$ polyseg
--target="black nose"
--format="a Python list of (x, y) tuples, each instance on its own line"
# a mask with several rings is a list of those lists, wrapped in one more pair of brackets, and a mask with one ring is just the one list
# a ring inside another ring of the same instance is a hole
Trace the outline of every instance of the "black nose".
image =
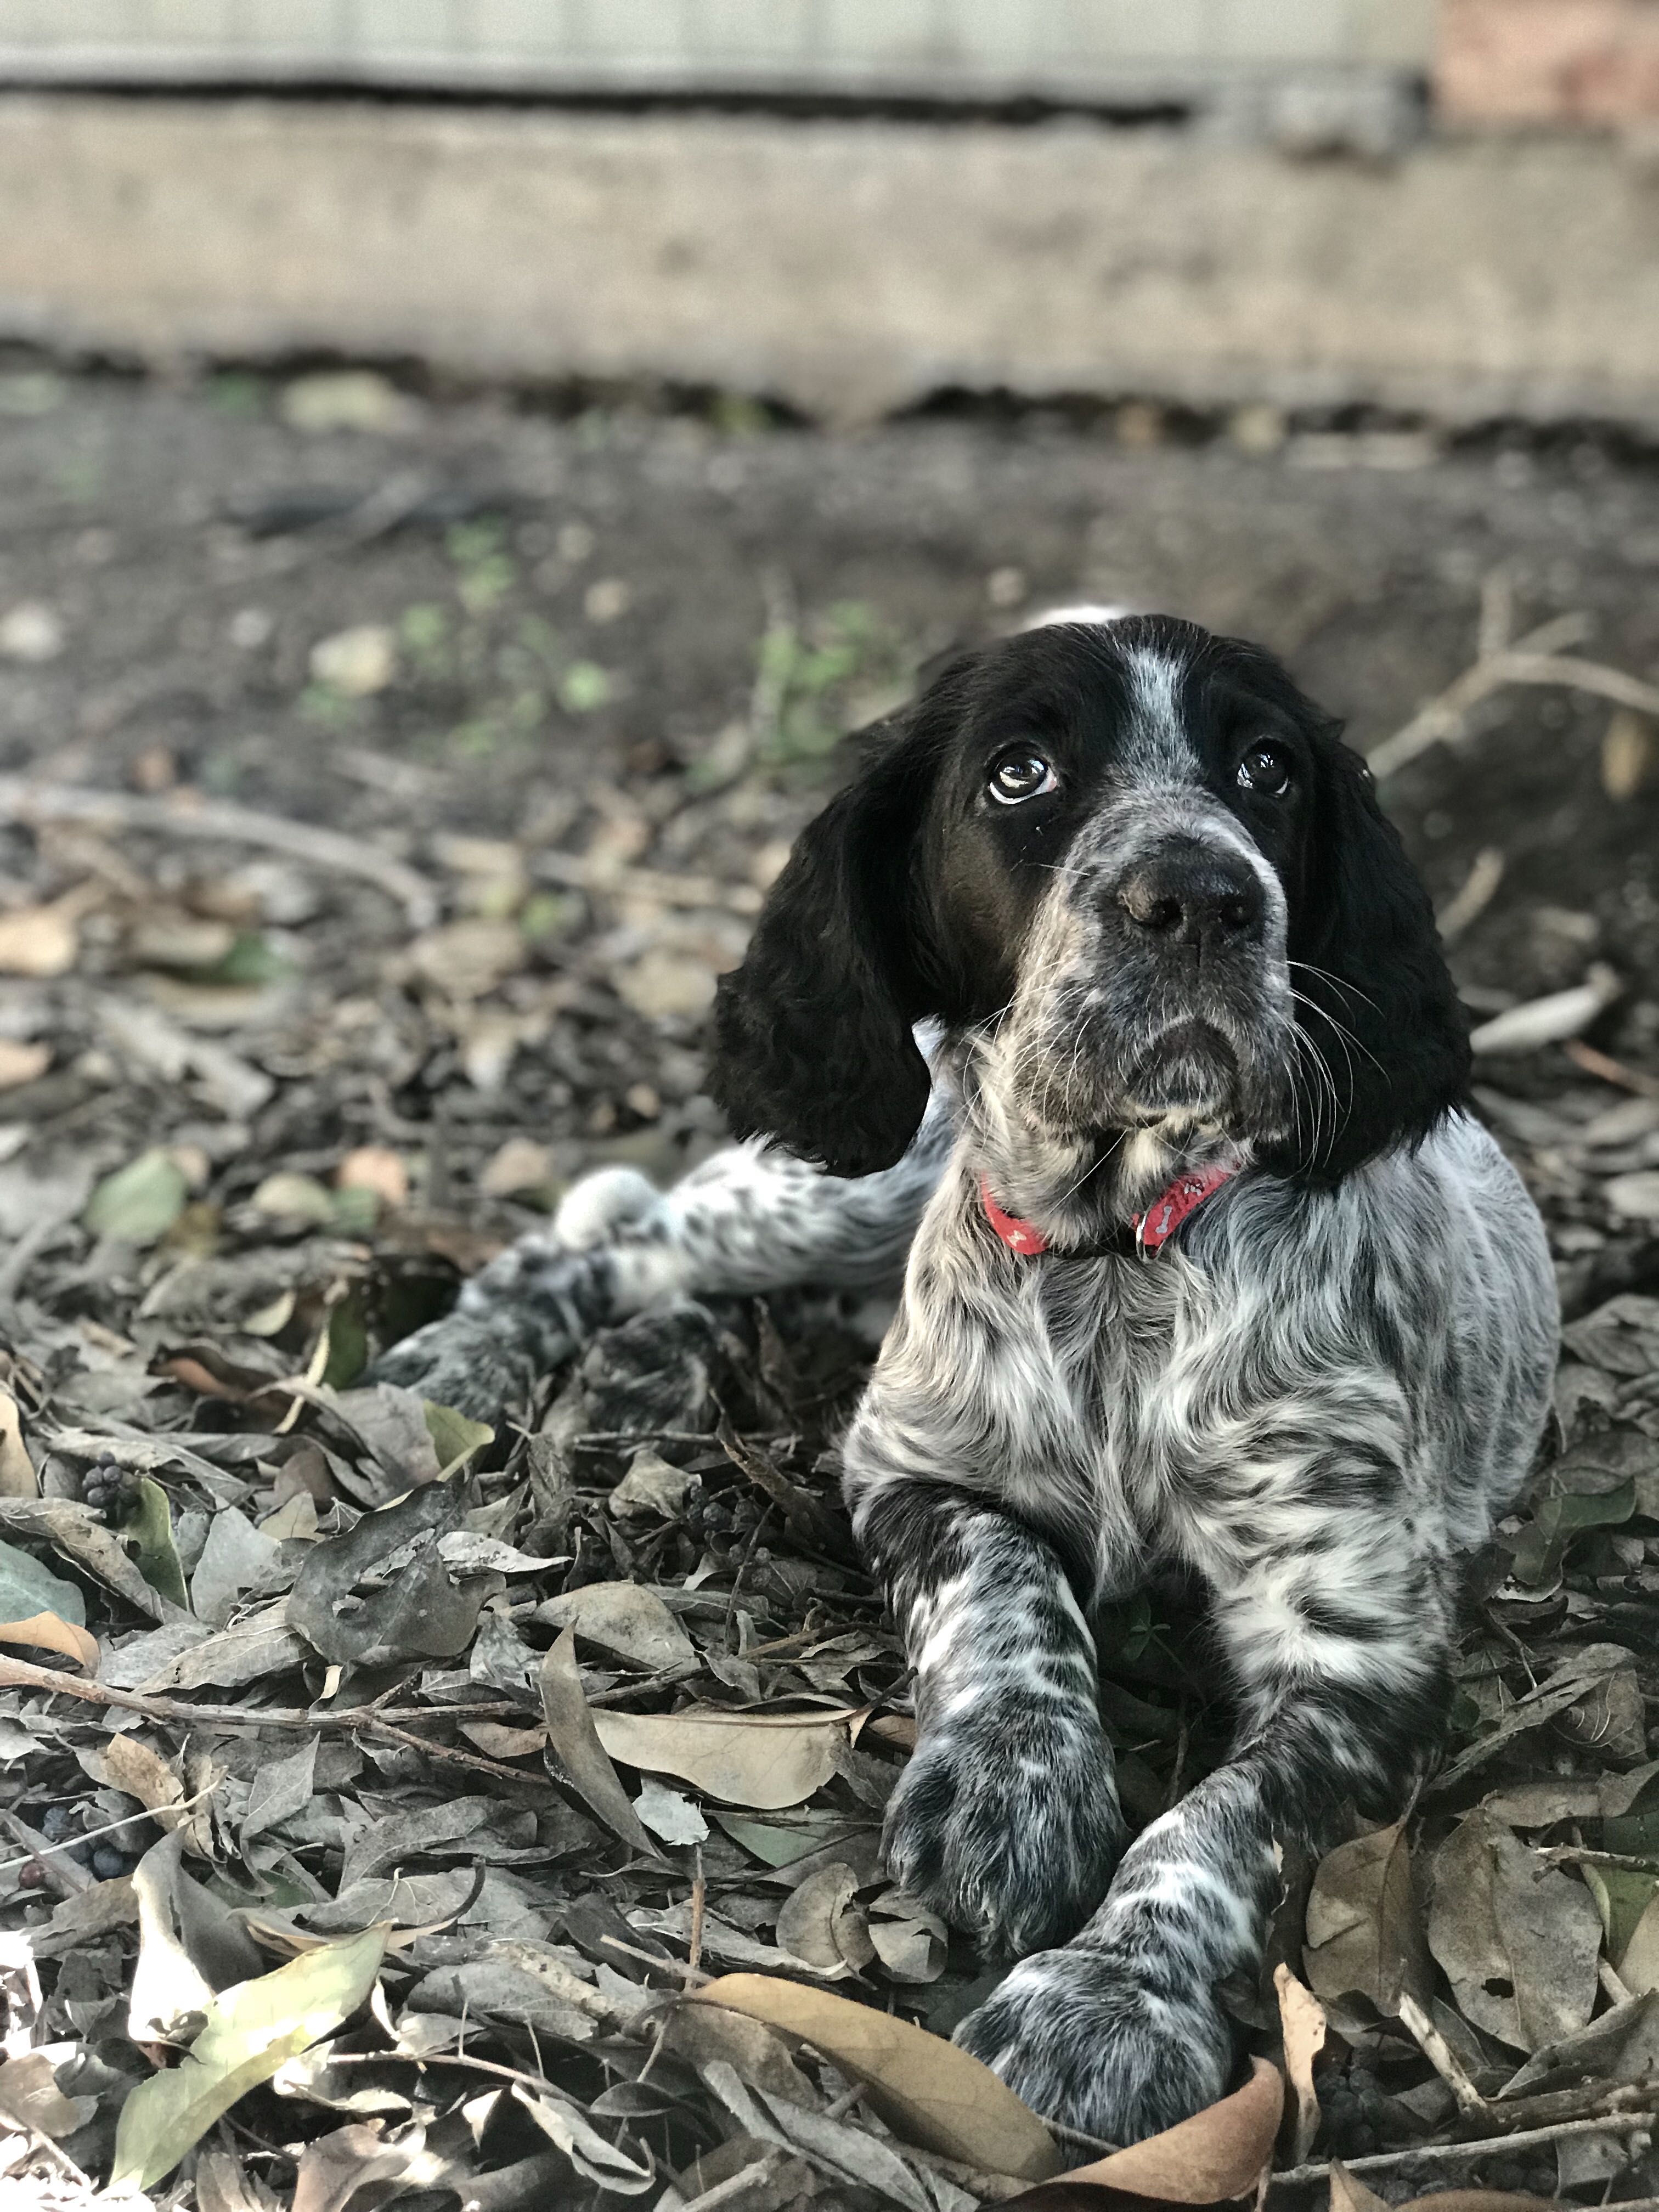
[(1139, 929), (1171, 944), (1214, 949), (1250, 941), (1260, 936), (1265, 916), (1265, 901), (1260, 880), (1242, 856), (1184, 844), (1159, 851), (1137, 865), (1121, 882), (1116, 894), (1120, 908)]

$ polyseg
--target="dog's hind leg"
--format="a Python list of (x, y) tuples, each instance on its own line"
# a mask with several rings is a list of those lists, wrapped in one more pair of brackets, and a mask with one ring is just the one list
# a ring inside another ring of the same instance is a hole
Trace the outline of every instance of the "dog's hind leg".
[(894, 1167), (859, 1180), (837, 1179), (776, 1149), (751, 1142), (718, 1152), (665, 1193), (630, 1170), (606, 1169), (575, 1184), (547, 1231), (523, 1237), (465, 1285), (453, 1312), (416, 1332), (381, 1356), (367, 1379), (401, 1384), (479, 1419), (491, 1419), (575, 1352), (594, 1332), (676, 1296), (738, 1296), (800, 1286), (850, 1290), (896, 1286), (917, 1222), (941, 1174), (954, 1139), (948, 1106), (939, 1093), (910, 1149)]

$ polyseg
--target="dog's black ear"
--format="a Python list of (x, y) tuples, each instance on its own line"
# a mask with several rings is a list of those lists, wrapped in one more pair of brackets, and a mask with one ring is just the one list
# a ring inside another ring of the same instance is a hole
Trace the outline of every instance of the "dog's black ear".
[(908, 728), (885, 738), (873, 762), (804, 830), (765, 903), (743, 965), (719, 981), (710, 1089), (738, 1136), (764, 1134), (838, 1176), (858, 1177), (895, 1164), (908, 1146), (926, 1109), (931, 1078), (912, 1036), (912, 1024), (933, 1009), (921, 982), (927, 924), (918, 868), (919, 831), (933, 772), (931, 750)]
[(1298, 1169), (1322, 1180), (1334, 1180), (1395, 1143), (1417, 1143), (1463, 1096), (1470, 1066), (1467, 1021), (1443, 957), (1431, 903), (1394, 827), (1382, 812), (1365, 764), (1333, 734), (1321, 751), (1321, 778), (1310, 877), (1289, 945), (1300, 1026), (1331, 1076), (1335, 1110), (1305, 1101)]

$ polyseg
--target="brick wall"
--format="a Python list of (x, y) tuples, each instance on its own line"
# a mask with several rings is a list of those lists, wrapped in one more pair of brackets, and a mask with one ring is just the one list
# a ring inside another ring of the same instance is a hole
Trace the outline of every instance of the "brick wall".
[(1434, 85), (1440, 112), (1451, 119), (1476, 123), (1616, 124), (1659, 118), (1659, 0), (1442, 0), (1441, 31)]

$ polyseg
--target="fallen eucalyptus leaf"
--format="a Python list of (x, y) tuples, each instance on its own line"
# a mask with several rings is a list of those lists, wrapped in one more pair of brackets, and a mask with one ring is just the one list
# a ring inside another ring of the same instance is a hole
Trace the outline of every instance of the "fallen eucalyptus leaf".
[(1298, 2165), (1305, 2160), (1321, 2125), (1321, 2112), (1313, 2077), (1313, 2065), (1327, 2039), (1327, 2020), (1322, 2008), (1311, 1992), (1297, 1981), (1285, 1964), (1278, 1965), (1273, 1978), (1279, 2000), (1285, 2070), (1297, 2099), (1297, 2114), (1291, 2163)]
[(583, 1692), (574, 1654), (574, 1632), (567, 1627), (544, 1656), (538, 1678), (550, 1751), (586, 1802), (611, 1830), (635, 1850), (654, 1856), (650, 1841), (611, 1765)]
[(1308, 1900), (1304, 1962), (1308, 1984), (1326, 2008), (1346, 2011), (1342, 2000), (1354, 1994), (1364, 1998), (1383, 2017), (1395, 2017), (1403, 1992), (1425, 2001), (1432, 1978), (1416, 1906), (1404, 1823), (1399, 1823), (1338, 1847), (1320, 1862)]
[(1465, 1817), (1436, 1853), (1428, 1931), (1430, 1948), (1449, 1979), (1464, 2017), (1510, 2046), (1530, 2052), (1583, 2027), (1589, 2020), (1598, 1991), (1597, 1970), (1602, 1933), (1598, 1914), (1583, 1886), (1549, 1863), (1481, 1810)]
[(725, 1802), (769, 1811), (795, 1805), (807, 1799), (833, 1775), (848, 1741), (846, 1711), (805, 1719), (686, 1712), (657, 1715), (605, 1711), (593, 1716), (599, 1741), (611, 1757), (643, 1771), (672, 1774)]
[(654, 1669), (684, 1663), (696, 1657), (693, 1643), (659, 1596), (635, 1583), (594, 1583), (544, 1601), (532, 1615), (537, 1623), (559, 1628), (573, 1627), (579, 1641), (592, 1644), (633, 1663)]
[(145, 1581), (169, 1602), (187, 1611), (189, 1603), (183, 1571), (173, 1537), (171, 1505), (165, 1490), (149, 1476), (143, 1476), (137, 1486), (136, 1509), (122, 1524), (122, 1534), (134, 1540), (136, 1563)]
[(0, 1623), (0, 1643), (52, 1651), (65, 1657), (90, 1676), (97, 1674), (100, 1655), (96, 1641), (85, 1629), (65, 1621), (54, 1613), (43, 1611), (23, 1620)]
[(270, 1973), (233, 1985), (210, 2001), (200, 2034), (177, 2066), (139, 2084), (127, 2097), (118, 2122), (111, 2188), (153, 2189), (237, 2099), (272, 2075), (281, 2065), (341, 2026), (363, 2003), (378, 1975), (386, 1942), (386, 1929), (380, 1927), (302, 1954)]
[(436, 1546), (438, 1537), (458, 1525), (466, 1505), (455, 1484), (434, 1482), (412, 1492), (397, 1503), (363, 1516), (349, 1533), (312, 1546), (300, 1568), (287, 1604), (286, 1620), (326, 1660), (379, 1666), (411, 1656), (453, 1657), (471, 1643), (489, 1584), (482, 1578), (462, 1586), (453, 1583)]
[(1096, 2201), (1104, 2208), (1128, 2197), (1179, 2203), (1210, 2205), (1256, 2196), (1267, 2172), (1283, 2111), (1284, 2083), (1276, 2069), (1259, 2057), (1252, 2059), (1252, 2078), (1244, 2087), (1162, 2133), (1069, 2172), (1008, 2202), (1034, 2212), (1086, 2212)]
[(814, 2045), (847, 2075), (868, 2085), (872, 2104), (896, 2132), (922, 2147), (988, 2171), (1037, 2182), (1058, 2172), (1061, 2160), (1042, 2123), (994, 2073), (957, 2046), (893, 2016), (825, 1991), (750, 1973), (724, 1977), (698, 1990), (686, 2002), (726, 2008), (769, 2024)]
[(22, 1438), (20, 1411), (15, 1399), (10, 1391), (0, 1386), (0, 1497), (34, 1498), (40, 1493), (40, 1479)]
[(155, 1147), (103, 1179), (94, 1188), (82, 1216), (86, 1226), (95, 1235), (142, 1246), (155, 1243), (178, 1219), (188, 1200), (189, 1188), (184, 1172), (167, 1151)]

